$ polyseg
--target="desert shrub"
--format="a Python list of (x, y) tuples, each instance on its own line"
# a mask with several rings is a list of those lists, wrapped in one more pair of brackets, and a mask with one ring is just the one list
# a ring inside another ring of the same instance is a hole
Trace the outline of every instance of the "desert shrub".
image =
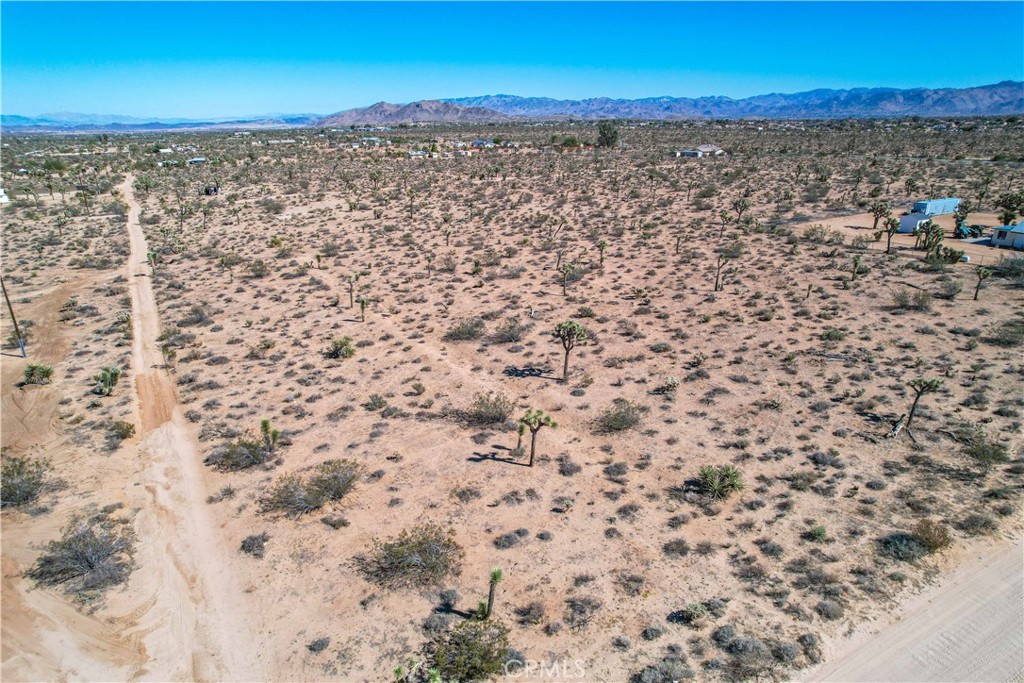
[(108, 432), (111, 445), (115, 446), (127, 439), (131, 438), (135, 435), (136, 431), (135, 425), (129, 422), (120, 420), (115, 420), (108, 423)]
[(269, 266), (261, 259), (257, 259), (257, 260), (250, 262), (246, 267), (251, 277), (256, 279), (266, 277), (270, 271)]
[(536, 625), (541, 623), (545, 617), (545, 609), (543, 603), (537, 601), (533, 601), (528, 604), (515, 610), (518, 620), (521, 625)]
[(570, 598), (566, 600), (566, 604), (567, 608), (565, 620), (569, 627), (576, 631), (581, 631), (588, 625), (601, 606), (601, 602), (593, 598), (584, 596)]
[(49, 461), (17, 456), (11, 456), (0, 459), (0, 507), (19, 506), (34, 502), (47, 488), (47, 474), (51, 468)]
[(264, 557), (266, 543), (269, 541), (269, 534), (262, 532), (263, 533), (250, 535), (243, 540), (240, 545), (240, 551), (259, 559)]
[(878, 544), (879, 553), (886, 557), (900, 561), (913, 562), (922, 558), (928, 553), (928, 549), (920, 541), (910, 534), (900, 532), (896, 532), (879, 539)]
[(25, 574), (39, 584), (52, 586), (64, 585), (67, 593), (82, 596), (126, 581), (133, 566), (132, 555), (135, 540), (130, 527), (113, 522), (102, 514), (91, 518), (76, 518), (63, 530), (61, 539), (49, 542), (34, 566)]
[(951, 278), (941, 282), (938, 295), (937, 296), (945, 300), (953, 300), (961, 293), (963, 286), (960, 280)]
[(430, 657), (434, 669), (439, 675), (440, 680), (469, 683), (473, 681), (484, 680), (504, 672), (506, 664), (510, 659), (510, 648), (508, 642), (508, 629), (499, 622), (492, 620), (468, 620), (462, 622), (449, 632), (441, 635), (432, 645)]
[(838, 328), (829, 326), (825, 328), (823, 332), (820, 335), (821, 340), (826, 341), (833, 341), (837, 342), (842, 341), (846, 338), (846, 333)]
[(474, 425), (482, 425), (502, 424), (509, 419), (515, 407), (515, 403), (505, 395), (500, 393), (490, 393), (486, 394), (476, 394), (474, 401), (464, 413), (468, 422)]
[(272, 451), (266, 447), (266, 443), (262, 440), (249, 435), (243, 435), (224, 447), (209, 455), (205, 460), (206, 464), (222, 471), (236, 471), (248, 468), (265, 463), (272, 455)]
[(514, 316), (509, 318), (497, 328), (492, 337), (495, 342), (500, 343), (512, 343), (520, 341), (529, 329), (529, 325), (523, 324), (518, 316)]
[(1007, 446), (992, 438), (981, 427), (965, 428), (960, 430), (964, 445), (964, 454), (979, 463), (987, 470), (996, 464), (1007, 462), (1010, 458)]
[(897, 289), (893, 294), (893, 308), (900, 310), (929, 311), (931, 308), (931, 294), (922, 290), (912, 292), (905, 288)]
[(694, 672), (690, 669), (681, 653), (676, 653), (665, 657), (659, 661), (645, 667), (630, 677), (630, 683), (676, 683), (694, 678)]
[(943, 524), (926, 519), (922, 519), (915, 526), (912, 531), (912, 536), (930, 552), (935, 552), (950, 545), (951, 541), (951, 537), (948, 528)]
[(826, 599), (819, 602), (815, 607), (816, 612), (825, 619), (830, 620), (840, 619), (844, 614), (844, 610), (841, 604), (833, 600)]
[(354, 486), (361, 472), (360, 464), (347, 460), (329, 460), (319, 464), (307, 479), (297, 474), (285, 475), (278, 479), (262, 502), (262, 510), (280, 512), (293, 516), (297, 516), (317, 510), (327, 503), (342, 499)]
[(360, 561), (360, 568), (366, 578), (385, 587), (427, 587), (440, 584), (448, 577), (459, 573), (463, 551), (454, 538), (454, 531), (431, 523), (426, 523), (403, 531), (394, 540), (386, 542), (376, 541), (372, 553)]
[(994, 518), (988, 515), (977, 513), (968, 514), (956, 524), (958, 529), (967, 534), (973, 536), (985, 534), (991, 534), (998, 530), (998, 525)]
[(726, 680), (735, 681), (760, 680), (769, 676), (777, 665), (768, 646), (760, 640), (751, 638), (738, 638), (730, 642), (728, 649), (730, 656), (723, 667), (723, 673)]
[(702, 603), (691, 603), (682, 609), (668, 614), (668, 621), (675, 623), (679, 623), (696, 626), (702, 623), (708, 617), (708, 609)]
[(44, 385), (50, 383), (53, 372), (52, 366), (45, 364), (36, 364), (30, 363), (26, 365), (24, 372), (24, 383), (29, 384)]
[(1011, 348), (1019, 348), (1024, 342), (1024, 320), (1007, 320), (995, 326), (987, 336), (983, 337), (983, 341), (990, 344), (1002, 347)]
[(581, 471), (582, 467), (573, 461), (569, 455), (561, 455), (557, 458), (558, 466), (558, 470), (560, 475), (568, 477), (575, 475)]
[(308, 651), (315, 654), (325, 650), (330, 645), (331, 639), (328, 637), (323, 637), (314, 640), (307, 645)]
[(379, 394), (375, 393), (370, 395), (366, 403), (363, 404), (364, 408), (370, 412), (383, 409), (387, 404), (387, 400)]
[(598, 431), (605, 433), (625, 431), (639, 424), (642, 418), (649, 410), (646, 406), (633, 403), (617, 397), (609, 408), (597, 418)]
[(447, 341), (469, 341), (478, 339), (482, 337), (485, 331), (485, 324), (483, 320), (479, 318), (468, 318), (456, 322), (450, 327), (442, 338)]
[(341, 359), (353, 357), (356, 350), (352, 342), (352, 337), (345, 336), (340, 338), (332, 340), (328, 349), (324, 353), (325, 357), (329, 359)]
[(690, 547), (687, 541), (683, 539), (675, 539), (664, 544), (662, 549), (665, 555), (675, 558), (685, 557), (690, 551)]
[(725, 499), (734, 492), (742, 490), (744, 486), (739, 470), (733, 466), (714, 466), (708, 465), (700, 468), (698, 475), (705, 494), (714, 499)]

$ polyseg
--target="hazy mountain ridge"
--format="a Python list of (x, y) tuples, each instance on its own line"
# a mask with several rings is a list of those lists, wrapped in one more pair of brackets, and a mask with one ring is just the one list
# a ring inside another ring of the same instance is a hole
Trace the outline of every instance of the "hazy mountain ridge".
[(31, 117), (8, 114), (0, 115), (0, 126), (9, 130), (60, 132), (195, 130), (243, 128), (340, 127), (359, 125), (392, 125), (416, 123), (490, 123), (518, 120), (577, 118), (594, 120), (608, 118), (657, 120), (755, 118), (793, 119), (984, 116), (1024, 114), (1024, 81), (1005, 81), (995, 84), (968, 88), (912, 89), (885, 88), (819, 89), (792, 94), (774, 93), (738, 99), (721, 96), (690, 98), (664, 96), (637, 99), (593, 98), (578, 100), (561, 100), (544, 97), (524, 97), (502, 94), (420, 101), (404, 104), (380, 102), (368, 107), (345, 110), (325, 116), (310, 114), (275, 114), (237, 118), (169, 119), (70, 113), (62, 112)]
[(318, 122), (318, 126), (385, 125), (391, 124), (428, 122), (473, 123), (495, 122), (508, 120), (508, 116), (490, 109), (469, 105), (462, 105), (446, 101), (432, 100), (425, 100), (402, 105), (380, 102), (368, 107), (343, 111), (325, 117)]
[(858, 88), (846, 90), (821, 89), (791, 94), (775, 93), (740, 99), (718, 96), (694, 98), (658, 97), (629, 100), (604, 97), (578, 100), (492, 95), (442, 100), (465, 106), (481, 107), (511, 116), (531, 118), (564, 117), (587, 119), (614, 118), (652, 119), (723, 118), (860, 118), (914, 116), (986, 116), (1024, 113), (1024, 82), (1005, 81), (997, 84), (959, 89), (952, 88), (934, 89)]

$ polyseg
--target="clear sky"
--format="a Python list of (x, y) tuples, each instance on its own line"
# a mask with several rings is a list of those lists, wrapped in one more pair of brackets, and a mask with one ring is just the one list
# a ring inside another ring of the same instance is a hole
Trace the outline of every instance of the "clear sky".
[(56, 3), (3, 1), (0, 5), (0, 107), (5, 114), (35, 115), (62, 111), (154, 117), (212, 117), (279, 113), (330, 113), (383, 100), (392, 102), (501, 93), (562, 98), (726, 95), (740, 97), (766, 93), (863, 86), (961, 87), (1024, 79), (1024, 2), (968, 2), (516, 3), (142, 2)]

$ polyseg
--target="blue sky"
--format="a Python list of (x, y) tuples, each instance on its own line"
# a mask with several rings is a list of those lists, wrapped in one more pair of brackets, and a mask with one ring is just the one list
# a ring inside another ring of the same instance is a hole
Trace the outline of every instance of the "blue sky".
[(863, 86), (960, 87), (1024, 79), (1024, 2), (631, 3), (456, 3), (142, 2), (56, 3), (3, 1), (0, 5), (0, 103), (3, 113), (30, 115), (57, 111), (168, 117), (213, 117), (285, 112), (327, 113), (384, 100), (393, 102), (499, 93), (567, 98), (725, 95), (738, 98), (762, 93)]

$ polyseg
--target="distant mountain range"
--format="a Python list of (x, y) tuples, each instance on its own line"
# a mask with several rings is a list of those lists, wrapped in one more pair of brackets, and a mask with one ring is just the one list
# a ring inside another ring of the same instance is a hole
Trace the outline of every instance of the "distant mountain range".
[(791, 94), (769, 94), (740, 99), (718, 96), (694, 98), (660, 97), (636, 99), (598, 98), (575, 100), (497, 95), (419, 101), (403, 105), (380, 102), (369, 107), (347, 110), (326, 116), (311, 114), (276, 114), (230, 119), (147, 119), (122, 116), (57, 113), (34, 117), (0, 114), (0, 126), (10, 131), (61, 132), (196, 130), (244, 128), (329, 127), (423, 123), (484, 123), (532, 120), (595, 119), (681, 120), (688, 119), (800, 119), (997, 116), (1024, 113), (1024, 81), (1005, 81), (997, 84), (960, 89), (950, 88), (934, 89), (858, 88), (846, 90), (821, 89)]

